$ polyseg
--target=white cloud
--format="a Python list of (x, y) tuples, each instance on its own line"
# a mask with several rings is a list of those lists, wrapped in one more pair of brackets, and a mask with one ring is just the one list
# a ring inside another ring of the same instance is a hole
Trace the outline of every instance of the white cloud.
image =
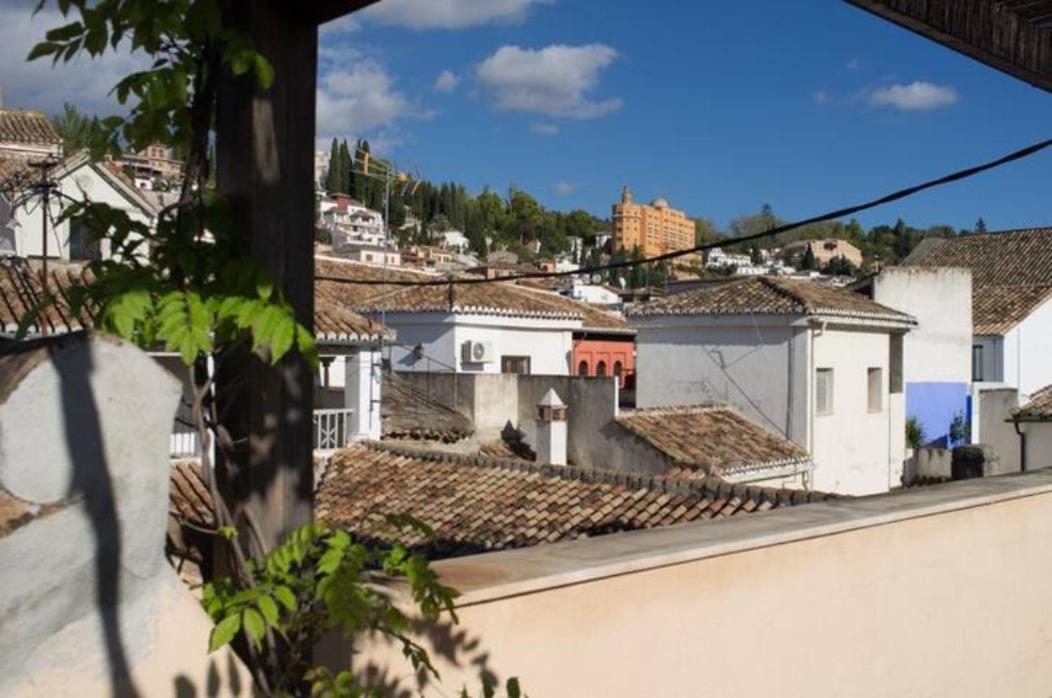
[(26, 2), (12, 3), (0, 2), (0, 87), (4, 88), (4, 106), (42, 110), (50, 113), (57, 112), (64, 102), (70, 102), (89, 113), (110, 114), (123, 111), (109, 94), (116, 82), (128, 74), (148, 67), (149, 61), (141, 54), (134, 54), (122, 47), (97, 59), (82, 56), (53, 68), (49, 57), (26, 63), (26, 57), (34, 45), (43, 39), (47, 30), (66, 24), (73, 20), (63, 18), (59, 11), (49, 2), (40, 13), (33, 15), (32, 10), (35, 3)]
[(549, 136), (558, 134), (560, 130), (557, 124), (540, 122), (542, 123), (536, 123), (531, 126), (531, 132), (535, 134)]
[(448, 69), (443, 69), (436, 79), (434, 89), (440, 92), (451, 92), (456, 88), (460, 80), (458, 76)]
[(572, 183), (564, 181), (559, 181), (554, 188), (556, 193), (561, 196), (566, 196), (575, 192), (578, 187)]
[(869, 93), (868, 100), (869, 104), (876, 107), (890, 106), (902, 110), (928, 110), (955, 104), (959, 99), (956, 90), (950, 86), (942, 86), (922, 81), (916, 81), (909, 84), (895, 84), (874, 89)]
[(381, 64), (370, 58), (357, 58), (355, 62), (346, 67), (325, 72), (320, 79), (317, 95), (317, 132), (320, 139), (338, 135), (357, 134), (393, 126), (397, 123), (412, 118), (428, 118), (429, 113), (396, 89), (392, 78)]
[(431, 29), (458, 29), (496, 23), (513, 23), (522, 21), (532, 7), (547, 0), (383, 0), (355, 14), (362, 20), (382, 25), (398, 26), (416, 30)]
[(830, 100), (830, 96), (825, 90), (819, 90), (813, 93), (813, 99), (816, 104), (827, 104)]
[(600, 72), (609, 66), (618, 55), (616, 50), (603, 44), (590, 44), (580, 46), (550, 45), (540, 50), (526, 49), (516, 46), (503, 46), (477, 66), (477, 75), (481, 83), (493, 91), (496, 97), (496, 105), (499, 109), (542, 113), (554, 117), (595, 118), (619, 109), (623, 104), (619, 97), (596, 102), (585, 95), (598, 84)]

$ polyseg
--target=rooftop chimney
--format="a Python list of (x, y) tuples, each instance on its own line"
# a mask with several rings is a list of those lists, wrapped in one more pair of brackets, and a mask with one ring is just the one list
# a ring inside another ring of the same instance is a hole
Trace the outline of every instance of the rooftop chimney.
[(542, 464), (567, 465), (567, 408), (553, 389), (549, 389), (538, 404), (538, 410), (536, 447), (537, 461)]

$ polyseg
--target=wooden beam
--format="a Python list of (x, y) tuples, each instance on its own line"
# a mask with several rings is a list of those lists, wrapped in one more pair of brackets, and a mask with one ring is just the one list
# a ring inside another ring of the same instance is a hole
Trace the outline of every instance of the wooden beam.
[[(236, 223), (237, 243), (246, 255), (261, 261), (274, 273), (277, 284), (293, 307), (299, 321), (310, 329), (313, 321), (313, 248), (315, 101), (318, 30), (316, 22), (287, 0), (232, 0), (227, 5), (229, 23), (251, 35), (256, 48), (272, 62), (275, 74), (274, 84), (264, 93), (251, 76), (235, 78), (226, 73), (220, 86), (217, 119), (218, 187), (229, 198)], [(274, 368), (245, 351), (239, 357), (223, 359), (217, 367), (218, 406), (236, 444), (236, 464), (248, 468), (218, 482), (227, 501), (238, 502), (258, 523), (263, 546), (271, 549), (291, 530), (312, 520), (313, 470), (311, 437), (313, 373), (302, 357), (289, 355)], [(251, 536), (241, 520), (238, 525), (242, 536)]]
[(845, 0), (852, 4), (1047, 91), (1052, 91), (1052, 34), (1043, 21), (1052, 4), (1045, 2), (1013, 2), (1009, 0)]
[(318, 0), (315, 2), (308, 2), (307, 5), (313, 7), (314, 14), (313, 18), (316, 23), (321, 24), (330, 21), (359, 10), (378, 1), (379, 0)]

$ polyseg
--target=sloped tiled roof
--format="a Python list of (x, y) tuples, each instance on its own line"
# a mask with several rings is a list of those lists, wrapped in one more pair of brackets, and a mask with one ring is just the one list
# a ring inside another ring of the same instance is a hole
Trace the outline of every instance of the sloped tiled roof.
[[(40, 262), (14, 257), (0, 258), (0, 333), (14, 335), (22, 317), (43, 300), (43, 287)], [(69, 292), (72, 286), (90, 284), (93, 277), (83, 264), (50, 261), (48, 271), (48, 290), (56, 302), (48, 306), (38, 322), (31, 327), (30, 335), (40, 334), (40, 326), (45, 324), (48, 334), (69, 332), (92, 326), (95, 308), (86, 308), (79, 317), (70, 313)], [(362, 316), (342, 306), (323, 294), (319, 295), (316, 288), (315, 309), (315, 333), (320, 341), (334, 342), (355, 341), (377, 341), (382, 331), (387, 338), (392, 333), (374, 320)]]
[(0, 157), (0, 194), (12, 199), (14, 194), (23, 190), (34, 178), (34, 172), (28, 161), (22, 158)]
[(635, 306), (628, 311), (630, 317), (681, 315), (744, 315), (753, 314), (819, 316), (832, 316), (898, 322), (908, 324), (915, 323), (910, 316), (879, 304), (856, 293), (807, 281), (768, 276), (743, 277), (725, 284), (700, 288)]
[(998, 335), (1007, 332), (1052, 296), (1052, 228), (1035, 228), (963, 235), (953, 238), (931, 238), (923, 240), (902, 263), (907, 266), (968, 268), (972, 272), (973, 294), (973, 332), (978, 335)]
[[(810, 492), (729, 484), (718, 478), (706, 477), (682, 480), (597, 469), (532, 464), (521, 460), (456, 455), (361, 442), (339, 452), (331, 459), (317, 490), (315, 517), (347, 530), (360, 537), (425, 547), (438, 557), (488, 550), (518, 547), (619, 531), (659, 527), (698, 520), (715, 519), (824, 500), (830, 495)], [(408, 514), (434, 528), (435, 538), (429, 541), (417, 533), (394, 534), (384, 525), (387, 514)]]
[(62, 143), (62, 139), (47, 116), (41, 112), (37, 111), (12, 109), (0, 109), (0, 142), (36, 145), (56, 145)]
[(731, 407), (722, 405), (656, 408), (622, 412), (616, 419), (617, 423), (665, 455), (675, 464), (686, 469), (712, 475), (719, 475), (798, 463), (806, 463), (809, 459), (807, 452), (797, 444), (764, 428), (742, 416)]
[(1030, 396), (1029, 400), (1019, 407), (1013, 410), (1013, 416), (1017, 418), (1023, 419), (1047, 421), (1052, 421), (1052, 384), (1042, 388)]
[(433, 281), (443, 279), (442, 275), (396, 268), (386, 268), (328, 257), (317, 257), (315, 264), (317, 278), (316, 285), (329, 295), (359, 312), (367, 313), (388, 312), (455, 312), (581, 320), (583, 328), (618, 333), (634, 333), (624, 320), (617, 315), (549, 291), (513, 282), (496, 281), (482, 284), (461, 284), (411, 287), (374, 282), (393, 281)]
[(215, 515), (211, 493), (204, 481), (201, 462), (191, 459), (173, 461), (170, 480), (169, 514), (180, 521), (204, 528), (211, 528), (215, 526)]

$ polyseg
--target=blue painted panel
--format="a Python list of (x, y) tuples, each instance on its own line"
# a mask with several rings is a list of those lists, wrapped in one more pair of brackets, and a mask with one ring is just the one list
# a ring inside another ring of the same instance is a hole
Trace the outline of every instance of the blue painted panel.
[(916, 418), (923, 429), (925, 445), (951, 447), (959, 444), (951, 441), (949, 434), (951, 424), (958, 413), (969, 421), (971, 409), (969, 397), (969, 387), (967, 383), (931, 382), (914, 382), (906, 384), (906, 416)]

